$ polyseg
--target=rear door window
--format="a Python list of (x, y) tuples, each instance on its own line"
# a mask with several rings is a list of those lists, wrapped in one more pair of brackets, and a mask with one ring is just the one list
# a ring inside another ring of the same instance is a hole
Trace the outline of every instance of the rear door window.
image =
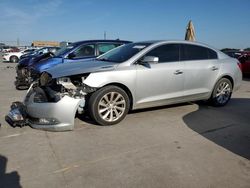
[(195, 45), (187, 44), (182, 44), (181, 47), (181, 56), (180, 56), (182, 61), (195, 60), (200, 60), (213, 59), (217, 59), (217, 53), (214, 51), (205, 47)]

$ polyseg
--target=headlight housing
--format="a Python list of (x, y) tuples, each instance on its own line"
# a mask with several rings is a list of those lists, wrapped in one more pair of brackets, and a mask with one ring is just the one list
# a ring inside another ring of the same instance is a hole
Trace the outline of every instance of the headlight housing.
[(52, 80), (52, 76), (48, 73), (47, 72), (43, 72), (40, 77), (40, 84), (41, 86), (45, 86), (49, 84)]
[(47, 99), (46, 93), (40, 88), (38, 87), (34, 89), (35, 93), (34, 98), (34, 102), (37, 103), (43, 103), (48, 102), (48, 97)]

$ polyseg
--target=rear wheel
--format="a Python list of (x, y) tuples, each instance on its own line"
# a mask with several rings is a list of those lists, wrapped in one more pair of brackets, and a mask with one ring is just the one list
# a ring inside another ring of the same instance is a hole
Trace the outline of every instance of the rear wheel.
[(100, 89), (93, 93), (89, 100), (88, 107), (90, 115), (98, 124), (103, 125), (113, 125), (118, 123), (123, 120), (128, 112), (129, 108), (129, 100), (128, 96), (125, 91), (118, 87), (114, 86), (107, 86)]
[(10, 58), (10, 62), (13, 63), (17, 63), (19, 59), (17, 56), (11, 56)]
[(230, 80), (226, 78), (222, 78), (217, 82), (215, 86), (210, 100), (211, 100), (212, 105), (217, 106), (222, 106), (226, 105), (229, 101), (231, 97), (232, 93), (232, 84)]

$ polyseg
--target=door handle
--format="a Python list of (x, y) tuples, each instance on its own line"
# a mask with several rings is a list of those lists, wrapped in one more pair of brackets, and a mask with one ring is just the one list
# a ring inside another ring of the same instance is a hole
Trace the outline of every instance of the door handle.
[(215, 71), (219, 69), (218, 67), (214, 66), (212, 66), (211, 69), (213, 71)]
[(184, 72), (180, 70), (177, 70), (173, 73), (176, 75), (182, 74)]

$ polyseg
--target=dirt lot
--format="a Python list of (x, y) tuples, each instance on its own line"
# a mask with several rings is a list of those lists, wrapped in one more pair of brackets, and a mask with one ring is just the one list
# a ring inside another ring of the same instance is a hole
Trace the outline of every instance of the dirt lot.
[(241, 89), (235, 93), (230, 103), (222, 108), (215, 108), (201, 103), (189, 103), (185, 104), (134, 112), (128, 115), (126, 119), (116, 126), (102, 127), (76, 119), (76, 130), (69, 132), (62, 132), (58, 133), (35, 130), (29, 127), (17, 128), (9, 127), (4, 120), (4, 116), (8, 112), (11, 102), (22, 99), (26, 91), (17, 91), (14, 86), (15, 64), (4, 63), (0, 62), (0, 73), (1, 77), (0, 84), (0, 121), (2, 125), (0, 129), (0, 187), (78, 187), (114, 187), (148, 187), (161, 188), (172, 187), (221, 187), (250, 187), (250, 79), (244, 79)]

